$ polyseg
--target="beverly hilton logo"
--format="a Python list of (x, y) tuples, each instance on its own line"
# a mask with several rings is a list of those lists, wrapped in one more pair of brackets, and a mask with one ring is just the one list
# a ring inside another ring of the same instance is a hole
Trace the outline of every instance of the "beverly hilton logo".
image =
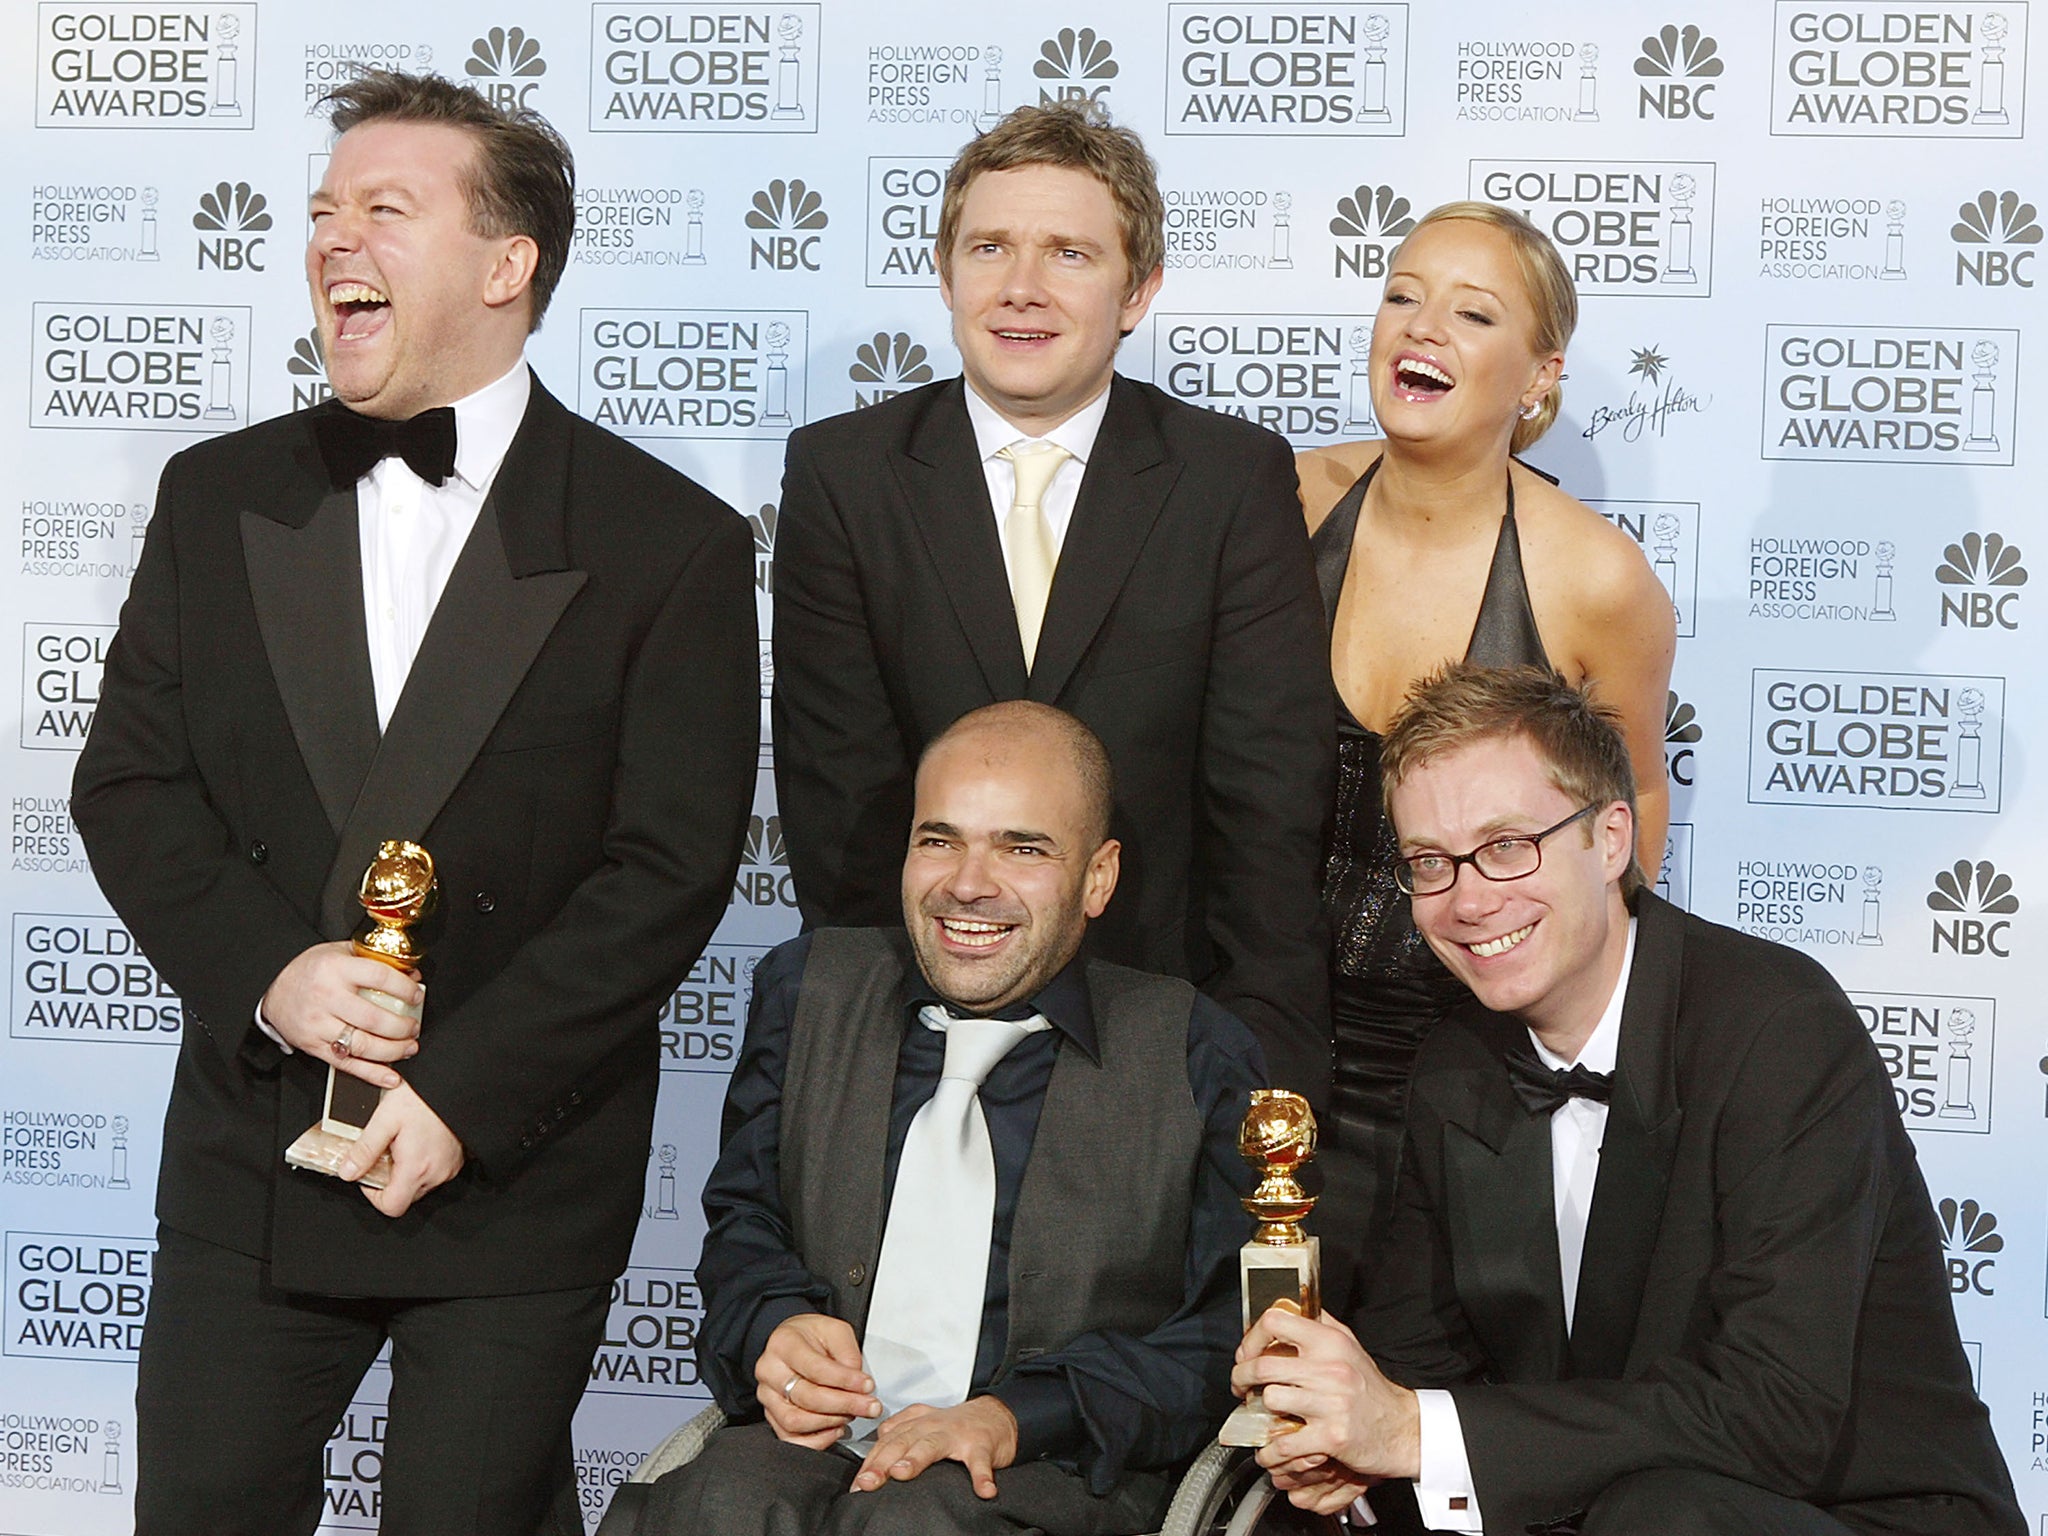
[(931, 382), (935, 376), (926, 348), (912, 339), (908, 332), (879, 332), (858, 346), (847, 376), (854, 385), (854, 405), (856, 409), (872, 405), (893, 397), (906, 389)]
[(1087, 26), (1078, 30), (1068, 27), (1043, 42), (1031, 71), (1040, 83), (1040, 105), (1081, 102), (1103, 105), (1120, 68), (1111, 43)]
[(1348, 275), (1374, 280), (1384, 279), (1392, 252), (1417, 225), (1411, 202), (1388, 185), (1363, 184), (1339, 198), (1327, 228), (1336, 239), (1333, 260), (1333, 276), (1342, 277)]
[(2008, 958), (2010, 920), (2021, 908), (2010, 877), (1998, 871), (1989, 860), (1971, 861), (1966, 859), (1938, 872), (1925, 903), (1935, 915), (1932, 921), (1932, 952), (1939, 955), (1945, 950), (1961, 956)]
[(2001, 1254), (2005, 1245), (1996, 1216), (1973, 1199), (1942, 1198), (1937, 1205), (1952, 1294), (1994, 1295), (1991, 1273), (1996, 1259), (1984, 1256)]
[(110, 0), (97, 4), (42, 4), (37, 7), (36, 127), (43, 128), (200, 129), (254, 129), (253, 82), (256, 65), (257, 5), (250, 0), (155, 0), (151, 3)]
[(817, 252), (822, 237), (816, 233), (830, 225), (821, 195), (800, 179), (789, 180), (775, 179), (754, 194), (743, 221), (748, 230), (766, 232), (752, 236), (750, 250), (750, 269), (786, 272), (797, 270), (819, 271)]
[(539, 41), (516, 26), (511, 28), (495, 27), (474, 40), (463, 70), (471, 85), (502, 111), (513, 112), (531, 109), (533, 93), (548, 69)]
[(1661, 439), (1676, 420), (1708, 410), (1714, 397), (1695, 393), (1679, 384), (1673, 372), (1672, 359), (1655, 343), (1631, 350), (1627, 375), (1639, 381), (1622, 404), (1594, 406), (1581, 435), (1590, 441), (1613, 429), (1623, 442), (1635, 443), (1647, 432)]
[(2036, 207), (2009, 190), (1999, 194), (1986, 189), (1973, 200), (1962, 204), (1950, 233), (1957, 246), (1955, 281), (1959, 287), (1967, 281), (1990, 289), (2009, 285), (2029, 289), (2035, 284), (2030, 270), (2043, 234)]
[(2015, 631), (2018, 627), (2017, 611), (2020, 592), (2029, 579), (2018, 545), (2009, 544), (1997, 533), (1981, 536), (1974, 532), (1947, 546), (1934, 578), (1941, 587), (1962, 591), (1943, 590), (1940, 600), (1940, 623), (1944, 629), (1952, 625), (1979, 630), (1995, 627)]
[(1800, 0), (1779, 0), (1775, 8), (1770, 132), (1777, 135), (1875, 138), (2019, 139), (2024, 133), (2028, 7), (2027, 3), (1916, 5), (1889, 0), (1832, 0), (1825, 8)]
[(274, 226), (265, 197), (246, 182), (221, 182), (202, 195), (191, 223), (200, 236), (197, 242), (197, 267), (201, 272), (211, 268), (222, 271), (264, 271), (264, 234)]
[(1644, 39), (1632, 69), (1645, 83), (1638, 87), (1638, 117), (1677, 121), (1693, 119), (1711, 121), (1714, 116), (1713, 94), (1724, 67), (1716, 40), (1696, 26), (1668, 24)]
[(822, 6), (815, 1), (769, 5), (698, 3), (626, 3), (603, 0), (591, 7), (589, 126), (593, 131), (799, 133), (818, 132), (819, 39)]
[(1300, 3), (1280, 0), (1251, 6), (1192, 3), (1169, 4), (1165, 127), (1168, 134), (1315, 136), (1398, 136), (1405, 132), (1409, 30), (1407, 4)]

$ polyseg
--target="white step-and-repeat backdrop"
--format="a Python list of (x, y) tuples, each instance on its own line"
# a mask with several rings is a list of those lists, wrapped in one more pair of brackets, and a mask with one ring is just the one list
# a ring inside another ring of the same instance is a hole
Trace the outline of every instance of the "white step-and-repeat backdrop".
[[(152, 1182), (181, 1009), (98, 893), (66, 810), (69, 778), (165, 457), (183, 446), (324, 397), (300, 272), (304, 209), (328, 140), (312, 103), (362, 66), (435, 70), (546, 114), (574, 143), (582, 182), (575, 258), (531, 358), (556, 393), (713, 488), (754, 523), (761, 632), (766, 635), (782, 441), (790, 426), (863, 406), (956, 369), (930, 253), (943, 168), (964, 139), (1019, 102), (1088, 96), (1143, 133), (1160, 162), (1170, 216), (1167, 286), (1122, 366), (1188, 400), (1267, 423), (1304, 446), (1373, 434), (1363, 355), (1388, 253), (1417, 213), (1468, 195), (1523, 208), (1560, 243), (1585, 298), (1560, 424), (1531, 456), (1640, 541), (1679, 613), (1667, 756), (1675, 821), (1658, 888), (1704, 914), (1812, 952), (1848, 987), (1892, 1073), (1943, 1220), (1955, 1309), (2030, 1518), (2048, 1533), (2048, 1201), (2040, 1174), (2048, 1148), (2048, 825), (2028, 768), (2048, 698), (2037, 655), (2048, 612), (2027, 568), (2044, 550), (2043, 240), (2048, 93), (2031, 0), (1561, 0), (1561, 4), (1108, 0), (1027, 10), (906, 0), (536, 0), (314, 7), (273, 0), (14, 0), (0, 38), (0, 541), (10, 738), (0, 750), (7, 978), (0, 1078), (0, 1530), (94, 1536), (129, 1528), (134, 1350), (151, 1283)], [(647, 1448), (705, 1398), (692, 1361), (702, 1181), (758, 955), (796, 927), (765, 750), (756, 813), (726, 924), (663, 1016), (665, 1087), (645, 1175), (645, 1221), (576, 1425), (589, 1521)], [(330, 1442), (328, 1530), (375, 1529), (386, 1372), (376, 1369)]]

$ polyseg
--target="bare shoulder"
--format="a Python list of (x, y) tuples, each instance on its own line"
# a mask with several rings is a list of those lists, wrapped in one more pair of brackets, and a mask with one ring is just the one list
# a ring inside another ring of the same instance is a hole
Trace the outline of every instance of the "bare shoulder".
[(1347, 491), (1380, 457), (1384, 449), (1383, 441), (1372, 440), (1329, 445), (1296, 453), (1296, 462), (1302, 504), (1309, 530), (1312, 534)]
[(1669, 600), (1638, 544), (1621, 529), (1542, 477), (1518, 468), (1514, 471), (1518, 523), (1525, 564), (1532, 582), (1554, 594), (1553, 598), (1596, 623), (1610, 622), (1641, 606), (1669, 613)]

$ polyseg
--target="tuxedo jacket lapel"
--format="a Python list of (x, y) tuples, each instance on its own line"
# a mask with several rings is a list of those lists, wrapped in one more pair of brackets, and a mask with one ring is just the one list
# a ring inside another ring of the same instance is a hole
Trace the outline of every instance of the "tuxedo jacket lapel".
[(1639, 903), (1636, 950), (1623, 1012), (1615, 1082), (1588, 1222), (1570, 1343), (1573, 1367), (1578, 1376), (1619, 1379), (1627, 1363), (1662, 1217), (1682, 1119), (1676, 1093), (1674, 1035), (1680, 983), (1682, 920), (1674, 909), (1647, 895)]
[(1112, 379), (1110, 399), (1061, 548), (1026, 696), (1042, 702), (1056, 702), (1108, 615), (1181, 472), (1143, 408), (1138, 392), (1119, 379)]
[[(355, 918), (354, 896), (363, 871), (381, 841), (392, 838), (420, 839), (462, 779), (587, 574), (567, 567), (565, 520), (569, 453), (568, 413), (535, 382), (527, 414), (437, 604), (393, 714), (344, 824), (322, 897), (322, 926), (329, 933), (346, 932)], [(358, 593), (357, 624), (363, 625)]]
[[(1530, 1116), (1515, 1097), (1503, 1067), (1470, 1077), (1471, 1099), (1462, 1111), (1446, 1114), (1443, 1149), (1446, 1211), (1458, 1296), (1483, 1347), (1507, 1381), (1552, 1380), (1565, 1375), (1566, 1341), (1553, 1194), (1548, 1118)], [(1474, 1023), (1489, 1038), (1522, 1028), (1510, 1020), (1488, 1015)]]
[(965, 383), (957, 381), (937, 396), (931, 406), (913, 426), (904, 446), (890, 452), (891, 468), (939, 575), (940, 583), (994, 700), (1021, 697), (1026, 689), (1026, 667), (986, 480), (964, 398)]
[(269, 664), (300, 753), (332, 830), (341, 831), (377, 751), (378, 729), (363, 602), (356, 504), (353, 491), (324, 493), (315, 485), (305, 495), (261, 512), (244, 510), (240, 516), (243, 552), (251, 595)]

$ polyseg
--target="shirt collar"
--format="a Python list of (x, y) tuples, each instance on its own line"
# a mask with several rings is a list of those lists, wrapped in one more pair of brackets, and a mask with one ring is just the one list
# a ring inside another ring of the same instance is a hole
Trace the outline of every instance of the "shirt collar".
[(513, 368), (491, 384), (453, 403), (457, 426), (455, 474), (471, 489), (482, 492), (491, 484), (523, 420), (531, 395), (531, 374), (523, 354)]
[(1037, 438), (1033, 438), (1010, 423), (967, 382), (965, 386), (966, 404), (981, 461), (986, 464), (1002, 450), (1019, 442), (1052, 442), (1066, 450), (1070, 456), (1085, 467), (1105, 417), (1111, 391), (1107, 385), (1094, 400), (1056, 427)]
[(1637, 935), (1637, 919), (1631, 915), (1622, 966), (1603, 1014), (1574, 1062), (1567, 1061), (1545, 1047), (1532, 1030), (1529, 1035), (1540, 1059), (1545, 1065), (1557, 1069), (1567, 1069), (1574, 1065), (1583, 1065), (1589, 1072), (1612, 1073), (1616, 1066), (1622, 1014), (1632, 967)]
[(1097, 1032), (1087, 983), (1084, 959), (1078, 954), (1032, 998), (986, 1015), (976, 1014), (945, 999), (922, 973), (921, 967), (915, 968), (910, 979), (909, 1005), (913, 1010), (929, 1004), (939, 1004), (957, 1016), (983, 1016), (1022, 1020), (1040, 1014), (1096, 1062), (1100, 1061)]

